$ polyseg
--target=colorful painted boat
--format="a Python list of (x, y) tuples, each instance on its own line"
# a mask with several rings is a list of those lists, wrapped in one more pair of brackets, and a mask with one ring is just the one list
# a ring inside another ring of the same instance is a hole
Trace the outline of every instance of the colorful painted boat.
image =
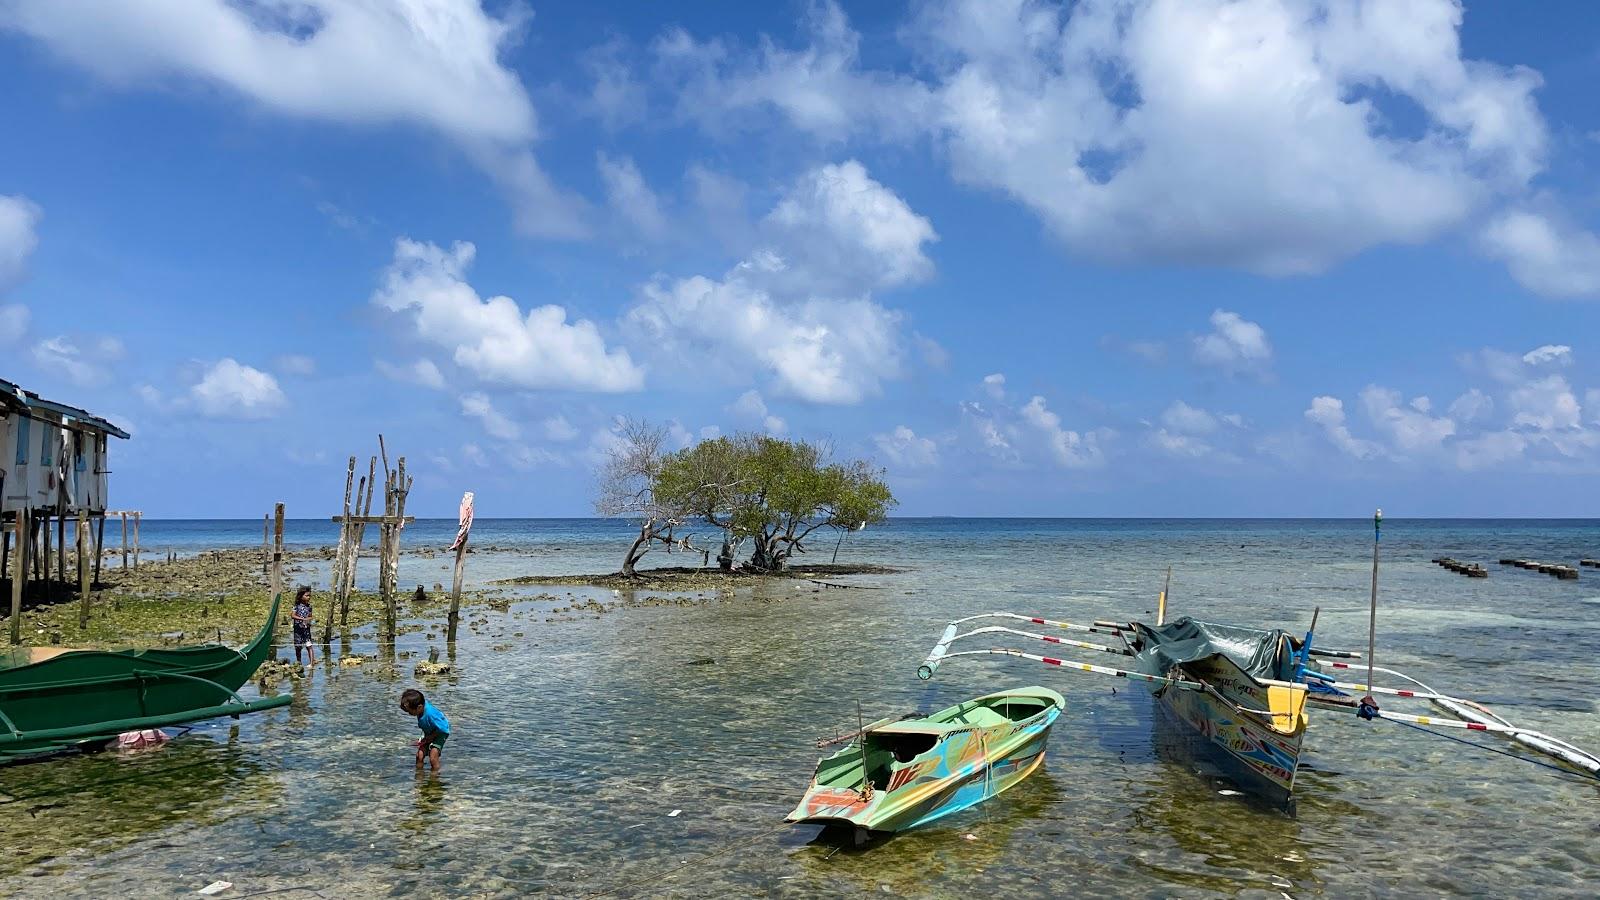
[(1049, 730), (1066, 704), (1061, 694), (1043, 687), (1028, 687), (986, 695), (919, 718), (879, 720), (858, 731), (852, 745), (820, 761), (810, 787), (786, 822), (851, 826), (865, 831), (894, 832), (922, 825), (994, 797), (1028, 777), (1043, 763)]
[[(1292, 684), (1298, 659), (1294, 641), (1287, 633), (1205, 623), (1185, 617), (1157, 627), (1134, 622), (1123, 636), (1137, 672), (1170, 680), (1144, 682), (1166, 713), (1201, 737), (1208, 754), (1233, 781), (1273, 804), (1287, 803), (1291, 797), (1307, 724), (1305, 685)], [(1187, 691), (1173, 681), (1203, 684), (1205, 689)]]
[(245, 701), (237, 693), (270, 654), (280, 601), (275, 598), (264, 626), (250, 643), (238, 649), (216, 644), (177, 648), (113, 651), (48, 648), (14, 648), (0, 654), (0, 762), (105, 742), (121, 733), (266, 710), (288, 705), (292, 697), (284, 695)]
[[(1399, 688), (1340, 681), (1326, 671), (1368, 668), (1345, 660), (1361, 659), (1361, 653), (1312, 647), (1316, 622), (1301, 640), (1283, 631), (1245, 628), (1182, 618), (1166, 624), (1095, 622), (1082, 624), (1011, 613), (989, 613), (952, 621), (917, 671), (926, 680), (949, 658), (1001, 654), (1053, 666), (1143, 682), (1162, 707), (1239, 786), (1275, 804), (1291, 801), (1311, 706), (1332, 708), (1370, 720), (1388, 720), (1423, 726), (1488, 732), (1556, 760), (1581, 773), (1600, 779), (1600, 756), (1543, 733), (1517, 726), (1477, 702), (1438, 693), (1413, 677), (1392, 669), (1372, 667), (1372, 672), (1401, 679), (1409, 686)], [(1034, 654), (1007, 647), (952, 651), (955, 642), (981, 635), (1018, 636), (1066, 647), (1132, 658), (1126, 669)], [(988, 619), (1010, 620), (1064, 631), (1108, 635), (1120, 640), (1121, 647), (1001, 625), (987, 625), (960, 632), (963, 623)], [(1452, 719), (1413, 715), (1379, 708), (1372, 695), (1426, 702), (1452, 715)], [(1368, 695), (1359, 702), (1352, 691)], [(1157, 606), (1164, 611), (1164, 594)]]

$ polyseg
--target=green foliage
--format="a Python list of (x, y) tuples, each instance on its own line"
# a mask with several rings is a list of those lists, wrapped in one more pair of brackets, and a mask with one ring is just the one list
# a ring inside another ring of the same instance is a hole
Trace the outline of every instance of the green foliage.
[(729, 531), (737, 539), (754, 539), (751, 565), (764, 569), (781, 569), (793, 553), (804, 552), (806, 538), (818, 528), (849, 529), (883, 522), (895, 501), (879, 470), (862, 460), (840, 463), (830, 462), (824, 449), (814, 444), (759, 435), (740, 435), (709, 440), (665, 456), (654, 476), (654, 495), (657, 505), (679, 511), (684, 518), (697, 518)]

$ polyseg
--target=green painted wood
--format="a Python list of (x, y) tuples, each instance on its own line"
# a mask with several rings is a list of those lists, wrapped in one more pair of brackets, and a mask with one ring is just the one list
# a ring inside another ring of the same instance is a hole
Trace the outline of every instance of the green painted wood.
[[(238, 650), (219, 645), (120, 651), (71, 651), (41, 662), (0, 669), (0, 757), (46, 752), (63, 744), (133, 730), (255, 711), (258, 705), (244, 702), (235, 694), (269, 656), (281, 598), (275, 597), (263, 628), (248, 645)], [(283, 704), (274, 702), (258, 708), (270, 708)]]

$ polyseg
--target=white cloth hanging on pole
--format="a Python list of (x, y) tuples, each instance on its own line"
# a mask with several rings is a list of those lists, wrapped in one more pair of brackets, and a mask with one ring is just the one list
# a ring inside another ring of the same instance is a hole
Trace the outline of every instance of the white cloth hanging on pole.
[(468, 536), (473, 522), (474, 512), (474, 493), (469, 491), (464, 493), (460, 504), (458, 532), (454, 541), (448, 549), (453, 551), (462, 545)]

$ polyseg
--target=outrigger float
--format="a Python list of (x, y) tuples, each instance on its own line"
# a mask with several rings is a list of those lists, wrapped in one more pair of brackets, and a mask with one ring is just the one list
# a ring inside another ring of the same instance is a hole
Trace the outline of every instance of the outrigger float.
[[(1314, 648), (1315, 613), (1303, 640), (1282, 631), (1213, 624), (1185, 617), (1164, 624), (1166, 592), (1161, 592), (1156, 624), (1099, 622), (1080, 624), (1006, 612), (980, 614), (952, 621), (917, 671), (920, 678), (929, 680), (945, 661), (958, 657), (1000, 655), (1035, 661), (1046, 665), (1142, 682), (1165, 710), (1204, 741), (1200, 742), (1238, 784), (1272, 803), (1286, 803), (1291, 799), (1311, 706), (1339, 709), (1367, 720), (1383, 719), (1423, 726), (1454, 728), (1495, 734), (1600, 781), (1600, 757), (1557, 738), (1515, 725), (1478, 702), (1439, 693), (1404, 672), (1373, 666), (1370, 671), (1402, 680), (1408, 687), (1379, 686), (1339, 679), (1323, 670), (1369, 669), (1352, 661), (1364, 658), (1360, 652)], [(1019, 637), (1089, 652), (1132, 658), (1126, 667), (1094, 664), (1031, 653), (1009, 647), (951, 650), (956, 642), (987, 636)], [(1003, 625), (985, 625), (961, 631), (967, 623), (999, 619), (1075, 633), (1101, 634), (1120, 640), (1120, 647)], [(1451, 715), (1452, 719), (1393, 712), (1379, 707), (1373, 694), (1427, 702)]]
[(926, 715), (881, 719), (837, 738), (819, 741), (819, 747), (849, 741), (851, 745), (820, 761), (807, 792), (785, 821), (796, 823), (854, 827), (857, 840), (872, 832), (895, 832), (922, 825), (992, 798), (1025, 779), (1043, 764), (1049, 731), (1065, 705), (1064, 697), (1049, 688), (1031, 687), (993, 693)]
[(238, 649), (216, 644), (174, 648), (115, 651), (18, 647), (0, 653), (0, 764), (74, 749), (99, 746), (123, 733), (268, 710), (290, 704), (290, 694), (245, 701), (237, 693), (271, 653), (272, 636), (280, 604), (275, 596), (266, 623), (250, 643)]

